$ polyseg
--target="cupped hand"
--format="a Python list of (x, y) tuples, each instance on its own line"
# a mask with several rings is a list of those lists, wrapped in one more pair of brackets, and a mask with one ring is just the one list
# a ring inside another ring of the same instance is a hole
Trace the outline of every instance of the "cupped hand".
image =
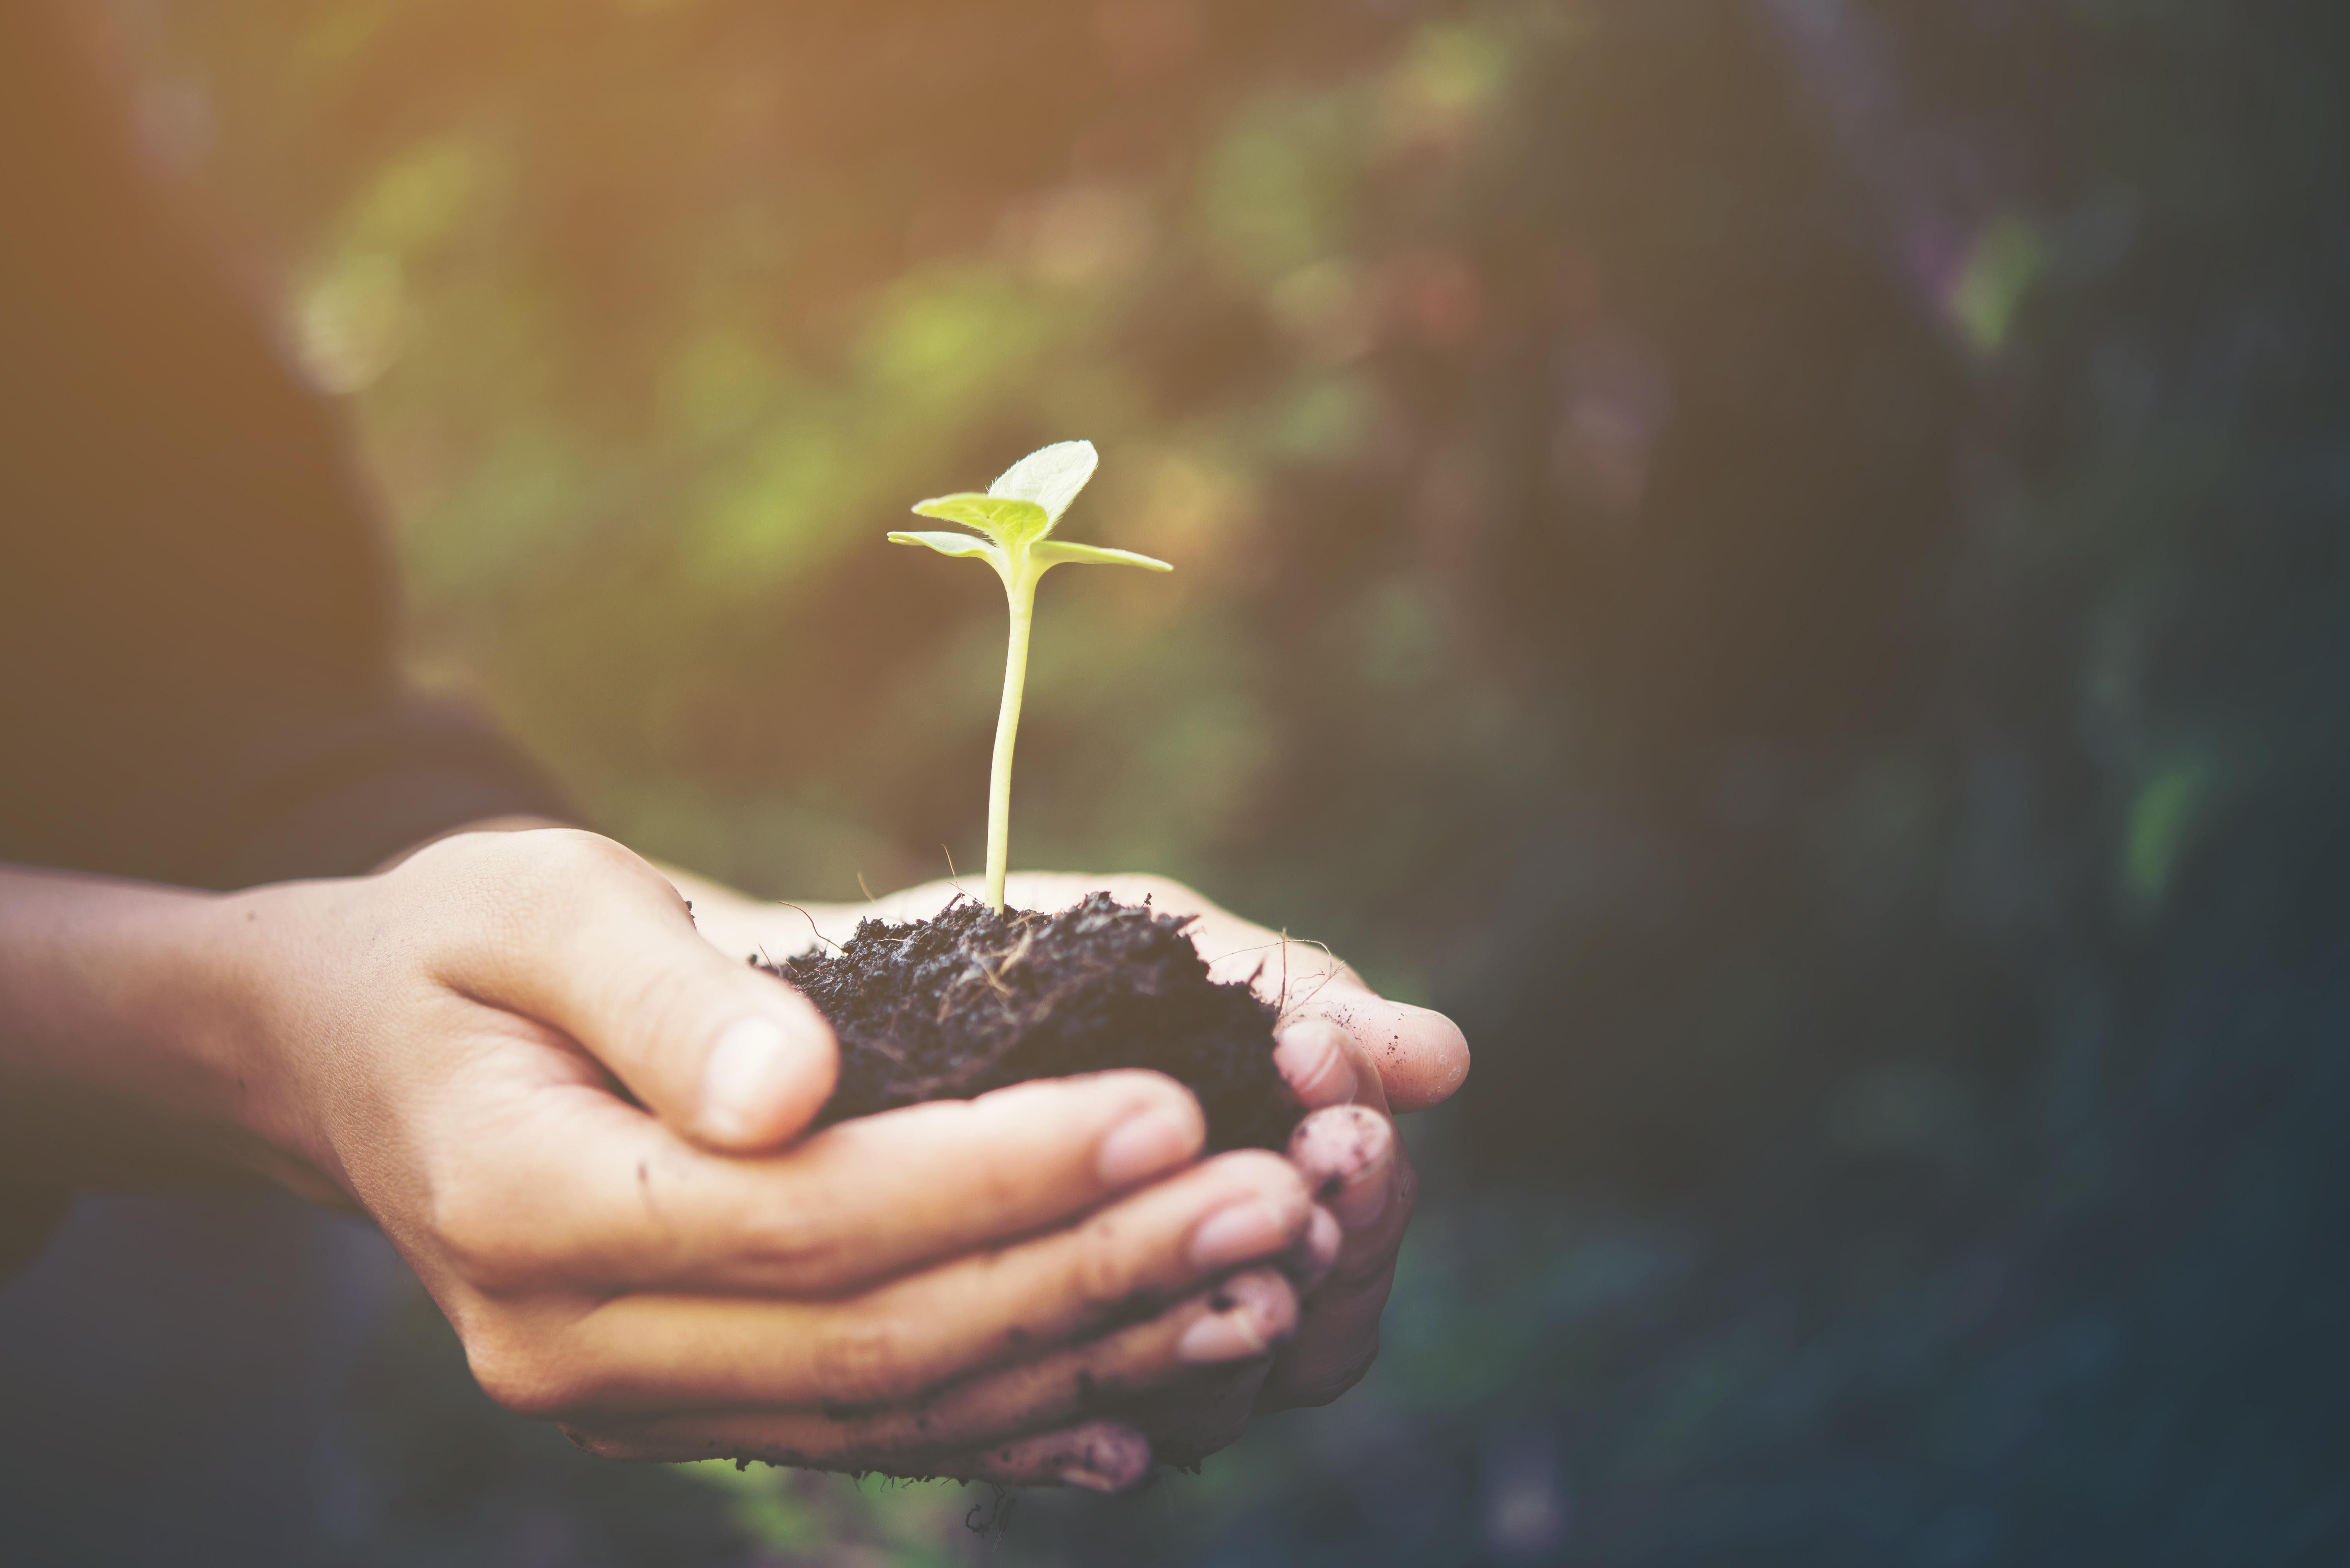
[(1315, 1273), (1301, 1280), (1302, 1307), (1295, 1334), (1270, 1358), (1199, 1371), (1150, 1395), (1135, 1413), (1163, 1462), (1192, 1463), (1237, 1439), (1256, 1415), (1335, 1401), (1367, 1374), (1378, 1349), (1378, 1324), (1417, 1197), (1418, 1179), (1387, 1108), (1379, 1075), (1356, 1041), (1327, 1020), (1309, 1019), (1283, 1029), (1276, 1040), (1276, 1060), (1285, 1081), (1309, 1111), (1290, 1137), (1289, 1158), (1315, 1197), (1317, 1222), (1331, 1224), (1335, 1236), (1317, 1250)]
[[(1213, 980), (1245, 982), (1278, 1010), (1282, 1026), (1320, 1019), (1342, 1029), (1374, 1069), (1387, 1106), (1399, 1113), (1425, 1110), (1449, 1098), (1466, 1078), (1471, 1059), (1464, 1035), (1450, 1018), (1431, 1010), (1379, 997), (1348, 965), (1322, 947), (1236, 917), (1179, 881), (1155, 875), (1017, 872), (1007, 877), (1006, 902), (1017, 908), (1050, 910), (1066, 908), (1095, 890), (1191, 919), (1191, 931)], [(738, 958), (762, 950), (776, 958), (808, 949), (817, 939), (842, 943), (863, 917), (904, 921), (929, 918), (969, 888), (951, 881), (926, 883), (859, 904), (760, 904), (693, 877), (671, 873), (694, 901), (697, 919), (711, 942)]]
[[(1007, 882), (1007, 901), (1022, 909), (1063, 909), (1096, 890), (1192, 918), (1196, 942), (1216, 980), (1246, 981), (1278, 1010), (1275, 1064), (1307, 1113), (1289, 1140), (1290, 1161), (1317, 1201), (1303, 1272), (1291, 1271), (1304, 1299), (1294, 1336), (1274, 1354), (1172, 1379), (1131, 1408), (1166, 1461), (1190, 1463), (1237, 1438), (1254, 1414), (1334, 1400), (1367, 1373), (1378, 1353), (1378, 1325), (1417, 1196), (1417, 1179), (1390, 1113), (1428, 1108), (1448, 1097), (1466, 1077), (1470, 1054), (1461, 1031), (1441, 1013), (1381, 998), (1328, 950), (1241, 919), (1182, 885), (1157, 876), (1015, 873)], [(860, 905), (762, 906), (691, 880), (704, 935), (725, 950), (793, 952), (821, 937), (844, 941), (859, 918), (926, 919), (962, 890), (956, 883), (930, 883)]]
[(1346, 1255), (1309, 1194), (1311, 1166), (1250, 1150), (1198, 1161), (1204, 1127), (1190, 1094), (1157, 1074), (1125, 1072), (1035, 1083), (846, 1122), (795, 1140), (831, 1091), (837, 1063), (829, 1029), (798, 993), (703, 943), (669, 879), (621, 846), (587, 833), (551, 830), (451, 837), (374, 877), (260, 888), (228, 901), (261, 1003), (248, 1025), (281, 1046), (254, 1116), (286, 1150), (376, 1218), (452, 1322), (482, 1386), (509, 1409), (560, 1422), (584, 1447), (613, 1456), (678, 1459), (746, 1455), (806, 1465), (1119, 1488), (1139, 1478), (1152, 1452), (1134, 1420), (1112, 1416), (1209, 1367), (1266, 1365), (1301, 1324), (1296, 1287)]

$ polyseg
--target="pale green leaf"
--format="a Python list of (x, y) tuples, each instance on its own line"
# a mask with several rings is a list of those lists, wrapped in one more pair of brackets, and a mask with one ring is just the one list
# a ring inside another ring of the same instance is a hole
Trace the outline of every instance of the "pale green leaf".
[(1041, 505), (1028, 499), (962, 493), (922, 501), (911, 509), (920, 515), (954, 522), (980, 530), (1003, 545), (1043, 535), (1051, 526), (1051, 518)]
[(925, 546), (949, 556), (979, 556), (996, 564), (1001, 558), (1001, 549), (991, 541), (972, 535), (942, 532), (899, 531), (888, 534), (889, 541), (896, 544)]
[(1046, 517), (1045, 532), (1049, 532), (1093, 475), (1099, 458), (1091, 441), (1080, 440), (1054, 443), (1027, 455), (1006, 470), (989, 488), (990, 496), (1029, 501), (1042, 507)]
[(1160, 572), (1172, 571), (1170, 563), (1134, 552), (1050, 540), (1032, 545), (1031, 556), (1042, 567), (1061, 564), (1093, 564), (1130, 566)]

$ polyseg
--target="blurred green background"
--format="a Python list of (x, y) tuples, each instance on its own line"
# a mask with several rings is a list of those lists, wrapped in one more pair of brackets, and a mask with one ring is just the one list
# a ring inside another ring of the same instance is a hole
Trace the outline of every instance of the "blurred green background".
[[(1083, 433), (1107, 454), (1077, 527), (1181, 562), (1170, 582), (1056, 581), (1040, 644), (1018, 805), (1021, 857), (1033, 865), (1165, 867), (1336, 935), (1342, 911), (1386, 906), (1342, 933), (1421, 987), (1481, 879), (1441, 818), (1522, 805), (1547, 746), (1505, 681), (1472, 670), (1409, 515), (1464, 501), (1418, 498), (1430, 458), (1405, 400), (1458, 378), (1478, 338), (1539, 301), (1487, 299), (1450, 190), (1503, 136), (1512, 77), (1573, 17), (1515, 8), (1435, 22), (1201, 5), (328, 5), (263, 4), (159, 6), (146, 16), (153, 110), (274, 278), (292, 344), (320, 385), (343, 394), (411, 583), (418, 673), (477, 693), (562, 773), (596, 818), (632, 842), (766, 893), (838, 898), (974, 864), (1002, 639), (986, 586), (881, 547), (914, 498), (983, 482), (1033, 445)], [(1361, 514), (1315, 521), (1295, 488), (1362, 487)], [(1387, 788), (1335, 787), (1373, 764)]]
[(437, 1321), (413, 1304), (348, 1402), (330, 1534), (355, 1563), (2319, 1563), (2350, 1539), (2342, 1355), (2345, 1061), (2350, 410), (2342, 11), (2315, 4), (1981, 0), (109, 0), (144, 141), (200, 194), (317, 386), (341, 398), (409, 579), (415, 672), (498, 713), (619, 837), (765, 895), (842, 898), (976, 864), (1002, 628), (991, 584), (881, 543), (913, 498), (974, 485), (1044, 441), (1088, 436), (1105, 459), (1070, 534), (1168, 557), (1176, 576), (1067, 575), (1045, 591), (1014, 805), (1014, 857), (1027, 865), (1169, 871), (1264, 921), (1327, 940), (1394, 994), (1455, 1011), (1479, 1054), (1462, 1099), (1416, 1127), (1430, 1188), (1373, 1378), (1333, 1410), (1276, 1418), (1193, 1477), (1128, 1500), (1001, 1499), (775, 1473), (611, 1471), (483, 1404)]

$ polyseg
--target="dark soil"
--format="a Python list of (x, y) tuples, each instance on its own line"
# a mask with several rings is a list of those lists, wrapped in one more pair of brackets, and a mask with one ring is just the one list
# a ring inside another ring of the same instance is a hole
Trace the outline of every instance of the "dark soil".
[(932, 919), (903, 924), (864, 919), (845, 947), (774, 963), (752, 961), (802, 989), (832, 1023), (843, 1048), (839, 1082), (819, 1121), (827, 1123), (926, 1100), (968, 1097), (1028, 1079), (1132, 1066), (1160, 1070), (1193, 1089), (1205, 1111), (1211, 1148), (1283, 1147), (1302, 1113), (1273, 1064), (1274, 1010), (1241, 983), (1214, 983), (1181, 919), (1097, 894), (1052, 915), (1014, 909), (999, 914), (977, 900), (959, 899)]

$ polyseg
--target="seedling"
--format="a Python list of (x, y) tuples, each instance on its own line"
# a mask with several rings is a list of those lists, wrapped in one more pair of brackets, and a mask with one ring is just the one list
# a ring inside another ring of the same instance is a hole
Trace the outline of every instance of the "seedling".
[(891, 543), (923, 545), (951, 556), (977, 556), (992, 566), (1004, 585), (1010, 611), (1004, 681), (993, 750), (989, 799), (986, 902), (1000, 914), (1003, 909), (1008, 858), (1009, 800), (1014, 753), (1026, 670), (1036, 583), (1057, 564), (1123, 565), (1166, 572), (1170, 564), (1132, 552), (1068, 543), (1049, 537), (1059, 520), (1091, 477), (1099, 461), (1092, 442), (1075, 440), (1048, 445), (1015, 462), (983, 493), (961, 493), (922, 501), (911, 509), (916, 514), (964, 524), (981, 535), (943, 532), (890, 532)]
[(986, 901), (957, 898), (931, 918), (900, 923), (868, 916), (846, 942), (762, 965), (798, 989), (829, 1021), (840, 1045), (837, 1083), (819, 1118), (822, 1125), (932, 1100), (973, 1097), (1027, 1080), (1139, 1066), (1165, 1073), (1193, 1090), (1206, 1119), (1207, 1147), (1284, 1149), (1304, 1111), (1273, 1060), (1277, 1009), (1243, 981), (1216, 981), (1196, 946), (1191, 918), (1119, 901), (1102, 890), (1053, 913), (1006, 909), (1010, 786), (1038, 579), (1055, 566), (1071, 562), (1170, 569), (1166, 563), (1130, 552), (1064, 543), (1049, 536), (1097, 465), (1091, 444), (1072, 441), (1047, 447), (1016, 462), (984, 493), (959, 493), (920, 502), (916, 514), (962, 524), (969, 532), (891, 532), (890, 541), (987, 561), (1004, 586), (1011, 619), (990, 789)]

